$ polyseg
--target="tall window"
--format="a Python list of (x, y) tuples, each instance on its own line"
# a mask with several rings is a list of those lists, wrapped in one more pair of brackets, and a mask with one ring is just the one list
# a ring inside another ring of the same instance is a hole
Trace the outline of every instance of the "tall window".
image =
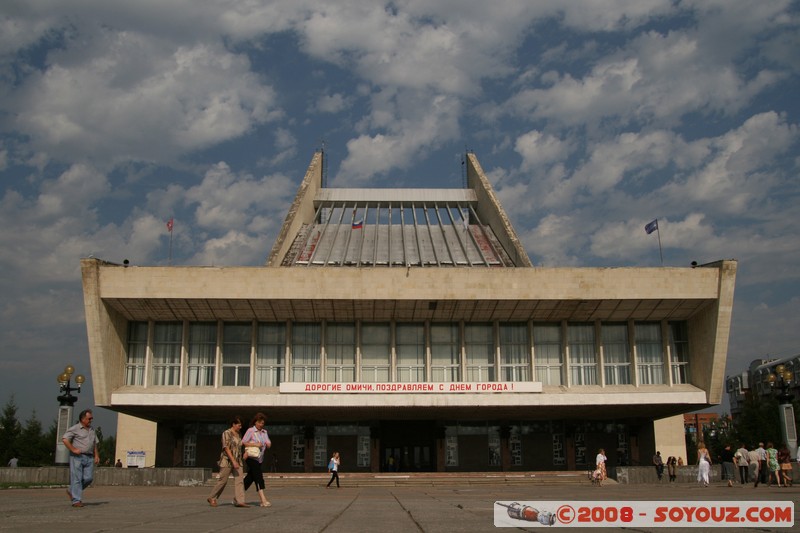
[(171, 323), (155, 323), (154, 328), (153, 359), (152, 367), (153, 385), (178, 385), (180, 381), (181, 351), (182, 341), (182, 323), (169, 322)]
[(590, 323), (581, 323), (568, 324), (567, 328), (570, 371), (572, 385), (593, 385), (597, 384), (597, 360), (596, 355), (594, 325)]
[(460, 381), (460, 345), (458, 329), (458, 324), (448, 323), (439, 323), (430, 325), (431, 347), (431, 380), (435, 382), (456, 382)]
[(689, 351), (688, 334), (686, 322), (669, 322), (670, 340), (671, 364), (672, 380), (674, 384), (684, 384), (689, 383)]
[(501, 381), (530, 381), (530, 353), (528, 335), (528, 328), (526, 323), (501, 323), (499, 327), (500, 345), (500, 359)]
[(659, 323), (637, 323), (635, 326), (635, 334), (637, 361), (637, 367), (639, 378), (639, 383), (644, 385), (649, 384), (664, 384), (664, 370), (663, 365), (664, 361), (661, 332), (661, 327)]
[(321, 328), (319, 323), (294, 323), (292, 329), (292, 381), (297, 382), (318, 382), (320, 377)]
[(361, 324), (361, 379), (365, 382), (389, 382), (389, 375), (391, 359), (391, 332), (389, 323), (373, 323)]
[(257, 387), (277, 387), (283, 381), (286, 346), (286, 323), (258, 323), (257, 335), (255, 383)]
[(326, 344), (326, 380), (330, 382), (355, 382), (356, 331), (354, 323), (328, 323), (325, 330)]
[(426, 350), (424, 324), (418, 323), (396, 324), (396, 352), (397, 382), (420, 382), (425, 381), (425, 366)]
[(609, 323), (602, 325), (601, 333), (603, 346), (605, 383), (608, 385), (631, 384), (630, 371), (630, 359), (628, 339), (628, 329), (627, 324), (617, 324)]
[(546, 385), (562, 385), (562, 369), (563, 363), (562, 354), (561, 327), (557, 324), (541, 324), (533, 326), (535, 371), (536, 371), (536, 379)]
[(144, 374), (145, 370), (147, 346), (148, 322), (130, 322), (128, 336), (128, 350), (125, 368), (126, 377), (125, 380), (126, 385), (144, 385)]
[(250, 372), (252, 337), (252, 323), (225, 323), (223, 331), (222, 362), (222, 386), (250, 386)]
[(199, 322), (189, 324), (187, 379), (187, 386), (213, 386), (216, 356), (217, 332), (217, 324), (213, 322)]
[(495, 381), (494, 346), (493, 326), (489, 323), (482, 324), (466, 324), (464, 329), (466, 362), (467, 381)]

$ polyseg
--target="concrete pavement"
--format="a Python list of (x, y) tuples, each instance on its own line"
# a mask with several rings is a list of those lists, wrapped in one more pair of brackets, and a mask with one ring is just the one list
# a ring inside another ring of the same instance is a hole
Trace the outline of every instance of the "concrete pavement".
[[(740, 486), (729, 488), (719, 483), (708, 488), (684, 484), (610, 485), (599, 487), (583, 484), (504, 483), (473, 485), (368, 486), (348, 487), (347, 477), (343, 475), (341, 489), (307, 486), (266, 487), (273, 507), (234, 508), (231, 503), (233, 488), (230, 482), (215, 509), (205, 502), (211, 488), (207, 486), (180, 487), (104, 486), (86, 489), (84, 509), (71, 508), (64, 488), (10, 489), (0, 491), (0, 531), (33, 533), (58, 531), (151, 532), (288, 532), (379, 532), (383, 533), (418, 532), (431, 533), (459, 531), (475, 532), (494, 531), (541, 531), (540, 527), (499, 529), (494, 527), (494, 501), (579, 500), (597, 500), (619, 502), (652, 500), (733, 501), (747, 500), (762, 501), (792, 500), (795, 504), (795, 523), (800, 511), (800, 487), (787, 488)], [(257, 498), (252, 488), (248, 493), (248, 503), (256, 504)], [(742, 528), (715, 528), (714, 531), (748, 531)], [(636, 527), (636, 531), (666, 531), (661, 528), (644, 529)], [(770, 531), (760, 526), (749, 531)], [(614, 528), (595, 528), (599, 531), (614, 531)], [(790, 531), (786, 527), (774, 531)]]

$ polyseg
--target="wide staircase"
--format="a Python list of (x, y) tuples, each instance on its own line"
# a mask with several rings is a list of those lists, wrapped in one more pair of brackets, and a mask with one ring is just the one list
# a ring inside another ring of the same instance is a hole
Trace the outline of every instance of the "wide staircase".
[[(419, 473), (340, 473), (341, 484), (351, 487), (451, 486), (509, 485), (554, 484), (592, 485), (591, 481), (586, 470), (578, 471), (497, 472)], [(325, 486), (330, 478), (328, 473), (269, 473), (264, 476), (268, 487)], [(218, 473), (214, 473), (210, 479), (206, 481), (207, 486), (216, 483)], [(603, 483), (616, 484), (613, 479), (608, 479)]]

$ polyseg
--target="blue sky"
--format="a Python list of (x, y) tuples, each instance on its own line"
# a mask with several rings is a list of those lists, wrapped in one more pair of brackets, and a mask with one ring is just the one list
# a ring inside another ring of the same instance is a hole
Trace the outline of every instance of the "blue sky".
[[(545, 266), (659, 266), (658, 236), (644, 233), (644, 224), (658, 217), (665, 265), (682, 266), (732, 257), (740, 261), (727, 373), (739, 372), (754, 358), (800, 353), (800, 295), (798, 217), (800, 18), (798, 2), (726, 0), (681, 1), (639, 0), (462, 2), (457, 0), (373, 2), (142, 0), (136, 2), (8, 0), (0, 7), (0, 291), (0, 402), (13, 393), (24, 419), (34, 410), (47, 426), (56, 415), (57, 375), (68, 362), (87, 374), (89, 367), (78, 259), (89, 255), (141, 265), (167, 264), (169, 236), (164, 223), (174, 216), (173, 265), (262, 265), (314, 151), (325, 142), (330, 186), (460, 187), (464, 150), (474, 150), (535, 264)], [(108, 434), (114, 417), (98, 416)], [(78, 406), (91, 403), (90, 383)]]

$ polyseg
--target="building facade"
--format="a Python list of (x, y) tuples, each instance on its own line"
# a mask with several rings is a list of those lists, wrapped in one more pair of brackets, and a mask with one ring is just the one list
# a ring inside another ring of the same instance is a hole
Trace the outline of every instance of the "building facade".
[(782, 358), (765, 358), (753, 360), (746, 371), (735, 375), (726, 377), (726, 390), (728, 394), (731, 410), (731, 415), (734, 417), (742, 412), (745, 400), (750, 396), (761, 397), (777, 396), (786, 393), (792, 401), (800, 399), (800, 386), (797, 381), (800, 377), (800, 354)]
[(473, 153), (466, 155), (466, 189), (338, 189), (323, 187), (323, 153), (316, 153), (312, 160), (264, 267), (152, 267), (116, 265), (92, 258), (81, 261), (95, 404), (119, 411), (118, 452), (146, 449), (148, 466), (213, 465), (219, 453), (219, 436), (231, 417), (266, 412), (273, 445), (267, 459), (267, 471), (324, 471), (331, 452), (339, 450), (349, 471), (488, 471), (578, 469), (593, 461), (599, 447), (605, 449), (611, 467), (620, 464), (649, 464), (657, 445), (662, 454), (685, 456), (682, 414), (718, 404), (721, 398), (737, 263), (729, 259), (691, 268), (534, 268)]

